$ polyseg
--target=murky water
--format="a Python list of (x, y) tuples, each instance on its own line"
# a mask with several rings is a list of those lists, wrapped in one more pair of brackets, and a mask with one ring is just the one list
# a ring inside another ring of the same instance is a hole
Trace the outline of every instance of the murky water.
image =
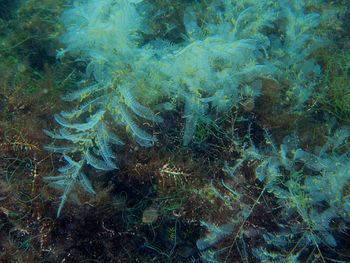
[(349, 262), (350, 168), (349, 152), (350, 88), (350, 72), (349, 1), (334, 2), (307, 0), (293, 1), (217, 0), (199, 1), (139, 0), (29, 1), (0, 1), (0, 262), (319, 262)]

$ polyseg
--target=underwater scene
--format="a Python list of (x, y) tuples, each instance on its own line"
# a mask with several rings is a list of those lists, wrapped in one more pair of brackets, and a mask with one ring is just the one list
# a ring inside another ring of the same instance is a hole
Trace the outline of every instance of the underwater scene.
[(0, 0), (0, 263), (71, 263), (157, 262), (162, 263), (341, 263), (350, 262), (350, 0), (8, 0)]

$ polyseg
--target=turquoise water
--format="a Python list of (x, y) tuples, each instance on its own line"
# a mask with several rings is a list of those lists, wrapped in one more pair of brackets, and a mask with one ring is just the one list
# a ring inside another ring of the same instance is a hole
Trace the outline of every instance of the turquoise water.
[(329, 2), (316, 0), (292, 1), (215, 0), (205, 1), (116, 0), (60, 1), (0, 1), (0, 145), (0, 262), (346, 262), (350, 260), (348, 238), (350, 206), (350, 188), (349, 135), (350, 106), (348, 1)]

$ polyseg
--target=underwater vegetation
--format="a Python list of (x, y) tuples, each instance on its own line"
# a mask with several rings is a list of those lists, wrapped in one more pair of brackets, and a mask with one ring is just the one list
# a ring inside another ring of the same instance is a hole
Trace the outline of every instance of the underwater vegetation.
[(350, 92), (350, 84), (348, 75), (349, 73), (349, 63), (350, 55), (348, 51), (336, 51), (331, 55), (329, 57), (325, 56), (327, 65), (326, 66), (324, 74), (326, 88), (322, 97), (322, 101), (327, 109), (333, 113), (336, 117), (346, 122), (350, 121), (350, 110), (349, 106)]
[[(188, 5), (183, 14), (183, 41), (176, 45), (167, 39), (159, 39), (156, 33), (151, 30), (146, 19), (148, 9), (156, 8), (149, 3), (141, 1), (91, 1), (77, 3), (63, 14), (62, 20), (67, 29), (62, 38), (65, 49), (60, 50), (57, 56), (61, 58), (67, 53), (78, 56), (87, 63), (86, 70), (86, 78), (80, 82), (79, 89), (62, 97), (65, 101), (79, 101), (78, 107), (55, 115), (55, 120), (62, 127), (58, 132), (45, 131), (52, 139), (67, 141), (72, 144), (66, 145), (48, 145), (46, 149), (63, 155), (67, 165), (58, 169), (61, 175), (47, 178), (52, 185), (64, 190), (58, 211), (59, 215), (69, 193), (77, 182), (88, 192), (93, 194), (94, 190), (83, 170), (86, 164), (98, 170), (107, 171), (117, 169), (116, 157), (112, 150), (112, 145), (123, 146), (123, 141), (117, 130), (126, 130), (140, 146), (149, 147), (157, 143), (157, 138), (139, 125), (140, 120), (148, 121), (150, 125), (159, 125), (163, 122), (162, 113), (178, 106), (173, 103), (182, 103), (184, 124), (183, 135), (183, 145), (187, 146), (192, 140), (198, 121), (210, 118), (207, 114), (225, 112), (247, 101), (253, 103), (260, 94), (262, 86), (262, 78), (273, 78), (281, 82), (288, 82), (287, 100), (294, 100), (292, 110), (299, 110), (309, 98), (315, 88), (321, 73), (320, 67), (310, 55), (327, 42), (317, 33), (316, 28), (332, 16), (312, 12), (305, 14), (307, 3), (303, 6), (298, 2), (289, 3), (281, 1), (274, 4), (263, 1), (256, 3), (244, 0), (240, 3), (215, 1), (211, 4), (207, 15), (196, 17), (203, 7), (199, 4)], [(79, 155), (79, 160), (74, 160), (69, 154)], [(147, 42), (143, 42), (142, 34), (148, 35)], [(281, 34), (285, 39), (281, 43)]]
[(96, 0), (59, 1), (44, 0), (39, 1), (0, 1), (9, 11), (0, 13), (0, 105), (1, 109), (0, 196), (0, 261), (7, 262), (338, 262), (349, 262), (350, 175), (349, 78), (349, 29), (345, 27), (349, 7), (347, 1), (297, 0), (289, 1), (221, 0), (187, 1), (153, 0)]

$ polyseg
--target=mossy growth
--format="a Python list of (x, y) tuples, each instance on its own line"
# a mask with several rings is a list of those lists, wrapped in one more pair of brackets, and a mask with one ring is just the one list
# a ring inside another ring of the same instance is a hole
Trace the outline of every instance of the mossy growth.
[[(144, 36), (144, 41), (147, 42), (156, 39), (166, 39), (174, 43), (178, 43), (183, 42), (183, 38), (185, 31), (182, 21), (183, 14), (186, 9), (188, 2), (184, 1), (157, 0), (151, 1), (145, 1), (152, 5), (149, 5), (150, 10), (148, 10), (152, 19), (150, 19), (147, 26), (152, 30), (149, 31), (154, 33), (152, 34)], [(168, 21), (165, 24), (164, 21)]]
[[(35, 116), (42, 113), (50, 115), (62, 106), (57, 99), (65, 93), (76, 88), (76, 83), (83, 73), (80, 69), (83, 62), (76, 62), (68, 57), (59, 64), (56, 59), (56, 52), (61, 46), (58, 41), (59, 36), (63, 31), (63, 27), (57, 22), (67, 1), (63, 0), (55, 1), (51, 0), (33, 1), (13, 1), (17, 4), (6, 5), (7, 1), (0, 1), (0, 6), (5, 8), (3, 12), (12, 13), (5, 18), (0, 15), (0, 119), (1, 127), (19, 127), (25, 125), (37, 124), (33, 117), (28, 119), (28, 114)], [(42, 134), (41, 127), (37, 127), (37, 134)]]
[(325, 109), (333, 114), (339, 119), (348, 123), (350, 122), (350, 77), (349, 79), (350, 71), (350, 52), (346, 50), (339, 50), (339, 51), (332, 53), (325, 57), (325, 61), (324, 78), (323, 85), (325, 89), (324, 93), (321, 96), (321, 101)]

